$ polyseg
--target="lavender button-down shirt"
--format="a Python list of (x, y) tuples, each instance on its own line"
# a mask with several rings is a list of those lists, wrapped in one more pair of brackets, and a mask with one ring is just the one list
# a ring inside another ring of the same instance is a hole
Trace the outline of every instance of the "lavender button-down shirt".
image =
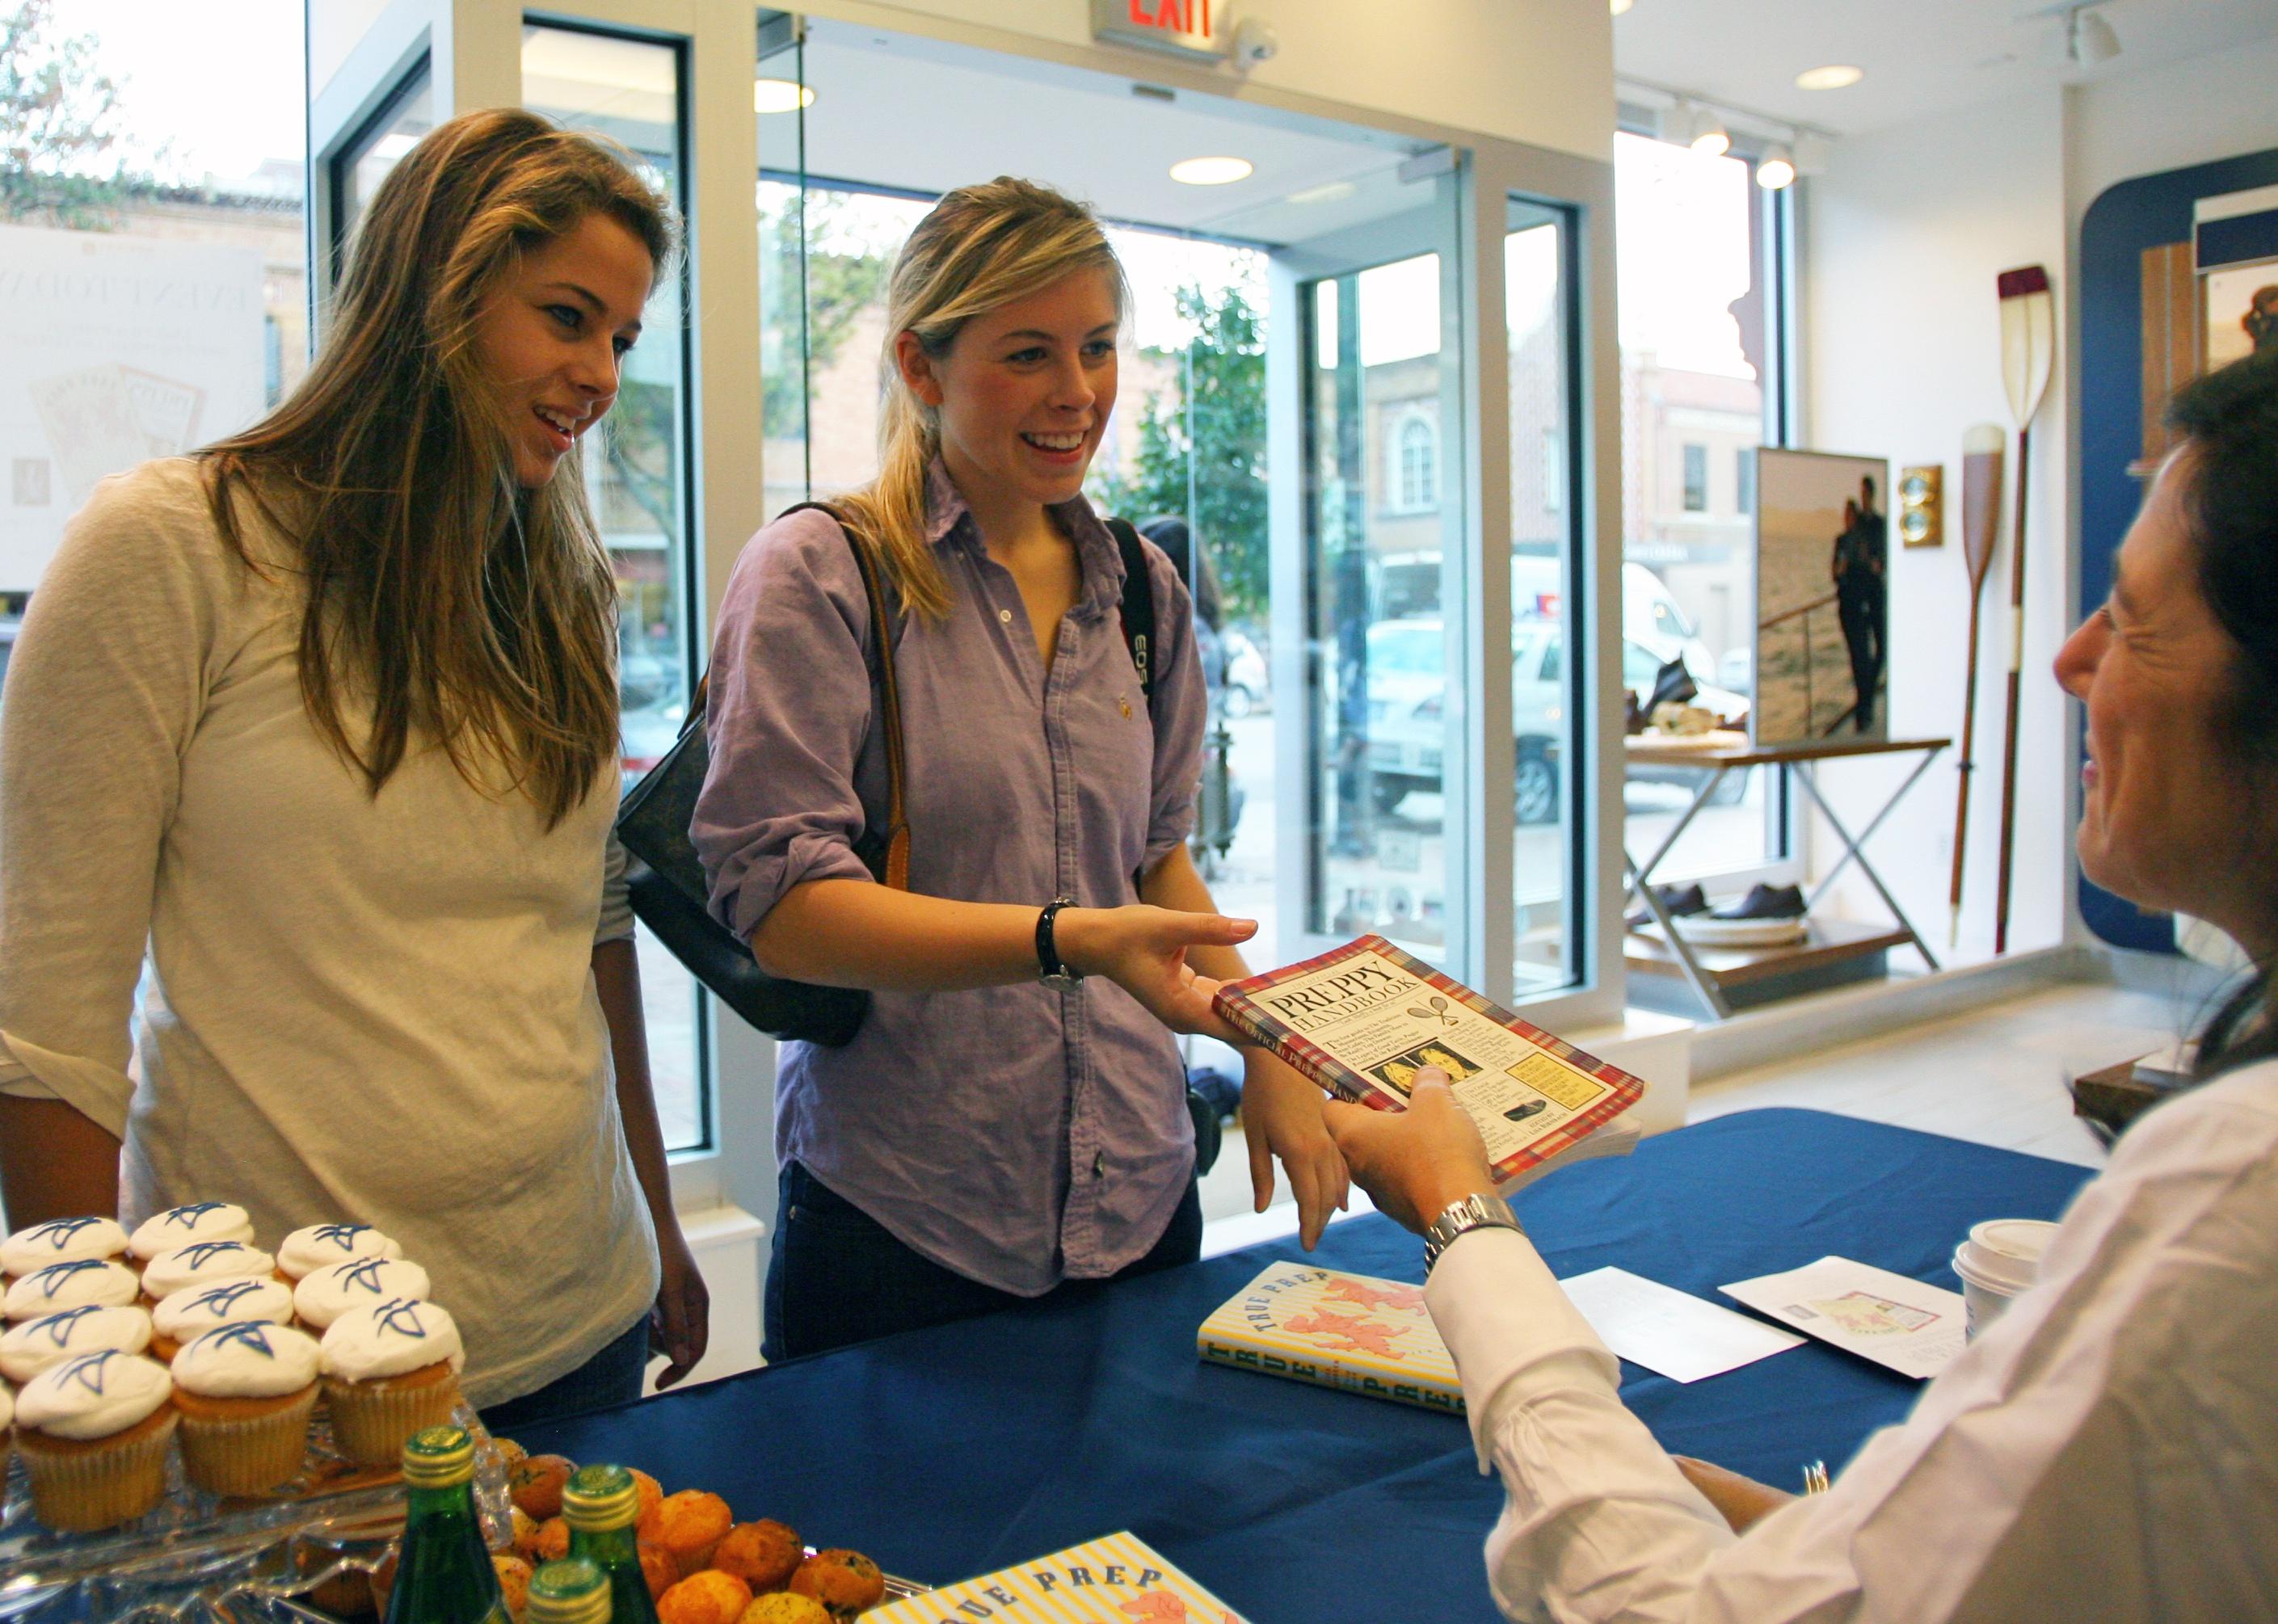
[[(1101, 1277), (1143, 1256), (1161, 1236), (1193, 1172), (1194, 1146), (1175, 1040), (1121, 988), (1097, 976), (1065, 994), (1035, 982), (970, 991), (876, 994), (859, 1034), (841, 1049), (791, 1042), (781, 1049), (776, 1146), (924, 1256), (998, 1289), (1036, 1296), (1066, 1278)], [(1142, 697), (1118, 614), (1124, 572), (1112, 534), (1081, 499), (1052, 509), (1076, 545), (1082, 584), (1045, 667), (1013, 576), (989, 557), (966, 505), (937, 461), (929, 480), (929, 536), (955, 599), (944, 621), (894, 616), (894, 650), (907, 749), (911, 889), (928, 896), (1038, 906), (1061, 893), (1095, 908), (1135, 901), (1134, 873), (1166, 856), (1190, 830), (1198, 774), (1205, 702), (1187, 595), (1166, 554), (1148, 543), (1157, 625), (1153, 715)], [(707, 725), (712, 766), (692, 826), (716, 916), (745, 938), (793, 886), (815, 879), (870, 880), (852, 844), (886, 806), (884, 751), (868, 670), (872, 623), (848, 540), (825, 514), (806, 510), (766, 526), (742, 552), (727, 588), (714, 644)]]

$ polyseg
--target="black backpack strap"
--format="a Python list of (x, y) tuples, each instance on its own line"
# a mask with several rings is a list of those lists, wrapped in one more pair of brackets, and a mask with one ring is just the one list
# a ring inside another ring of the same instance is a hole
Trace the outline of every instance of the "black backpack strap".
[(1136, 672), (1143, 698), (1151, 713), (1156, 618), (1151, 581), (1143, 543), (1134, 526), (1120, 518), (1110, 518), (1106, 522), (1117, 542), (1125, 568), (1120, 614), (1124, 636)]

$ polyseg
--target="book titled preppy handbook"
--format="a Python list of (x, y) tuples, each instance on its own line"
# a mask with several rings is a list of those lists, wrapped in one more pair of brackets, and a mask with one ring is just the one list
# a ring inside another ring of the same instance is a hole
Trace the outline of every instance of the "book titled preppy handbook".
[(862, 1614), (864, 1624), (967, 1624), (981, 1619), (1001, 1624), (1243, 1624), (1242, 1620), (1135, 1536), (1125, 1531), (975, 1578), (873, 1608)]
[(1205, 1361), (1460, 1414), (1465, 1407), (1452, 1358), (1427, 1315), (1422, 1287), (1289, 1262), (1273, 1262), (1204, 1322), (1197, 1334), (1197, 1351)]
[(1304, 963), (1222, 985), (1212, 1006), (1227, 1022), (1339, 1097), (1381, 1109), (1404, 1109), (1416, 1071), (1435, 1065), (1449, 1074), (1454, 1093), (1477, 1122), (1498, 1181), (1505, 1183), (1568, 1149), (1631, 1107), (1645, 1092), (1641, 1080), (1557, 1039), (1379, 937), (1371, 934)]

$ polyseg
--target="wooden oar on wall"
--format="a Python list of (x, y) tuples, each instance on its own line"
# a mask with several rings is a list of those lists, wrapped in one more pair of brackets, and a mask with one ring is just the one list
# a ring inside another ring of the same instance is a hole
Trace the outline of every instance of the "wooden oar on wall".
[(1974, 756), (1974, 731), (1979, 660), (1979, 636), (1983, 591), (2000, 526), (2006, 434), (1997, 424), (1984, 423), (1969, 428), (1963, 438), (1962, 532), (1970, 591), (1966, 683), (1950, 901), (1950, 946), (1958, 944)]
[(2011, 629), (1994, 952), (2006, 951), (2014, 861), (2015, 800), (2023, 621), (2030, 425), (2045, 393), (2052, 366), (2054, 328), (2053, 300), (2046, 271), (2034, 264), (1999, 273), (1998, 285), (2001, 324), (2004, 385), (2019, 431), (2017, 497), (2012, 537)]

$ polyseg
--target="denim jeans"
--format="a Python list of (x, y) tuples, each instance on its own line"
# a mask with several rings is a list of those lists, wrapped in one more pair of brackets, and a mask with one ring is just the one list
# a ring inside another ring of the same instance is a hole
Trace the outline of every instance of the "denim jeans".
[(534, 1391), (486, 1407), (480, 1413), (485, 1427), (494, 1435), (510, 1436), (516, 1429), (639, 1399), (649, 1356), (649, 1319), (646, 1314), (581, 1366)]
[[(770, 1362), (998, 1311), (1026, 1301), (1051, 1300), (1098, 1290), (1108, 1281), (1066, 1281), (1039, 1299), (1027, 1299), (998, 1290), (943, 1267), (906, 1247), (860, 1208), (833, 1192), (795, 1161), (779, 1173), (779, 1205), (765, 1291), (763, 1356)], [(1163, 1235), (1148, 1253), (1109, 1278), (1129, 1278), (1197, 1259), (1203, 1227), (1197, 1187), (1191, 1181)]]

